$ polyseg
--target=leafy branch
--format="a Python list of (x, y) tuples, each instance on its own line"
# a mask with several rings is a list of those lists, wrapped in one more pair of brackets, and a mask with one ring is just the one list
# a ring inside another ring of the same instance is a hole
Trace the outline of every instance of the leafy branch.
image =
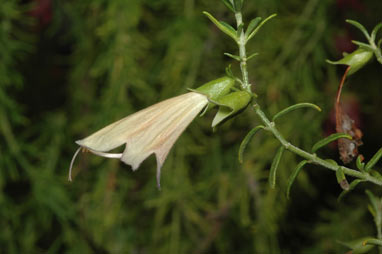
[[(285, 150), (289, 151), (298, 155), (304, 159), (297, 167), (290, 178), (288, 186), (287, 195), (289, 196), (290, 189), (294, 181), (303, 167), (307, 164), (315, 164), (336, 172), (337, 181), (344, 190), (342, 196), (354, 188), (358, 183), (366, 181), (382, 186), (382, 176), (375, 170), (371, 169), (382, 156), (382, 150), (378, 151), (371, 161), (366, 164), (360, 161), (357, 162), (358, 170), (339, 165), (335, 161), (321, 158), (315, 153), (318, 149), (336, 140), (343, 138), (352, 139), (352, 137), (343, 133), (337, 133), (319, 141), (313, 146), (311, 152), (306, 151), (292, 144), (286, 140), (276, 127), (275, 119), (291, 111), (304, 107), (309, 107), (321, 111), (319, 107), (310, 103), (300, 103), (289, 107), (281, 111), (275, 115), (270, 120), (261, 109), (257, 102), (253, 100), (253, 108), (263, 124), (254, 128), (244, 139), (239, 150), (239, 161), (242, 162), (244, 150), (251, 139), (258, 131), (262, 129), (271, 133), (280, 142), (281, 146), (277, 152), (271, 167), (269, 181), (271, 188), (275, 187), (276, 181), (277, 168)], [(210, 13), (203, 12), (218, 28), (231, 37), (238, 44), (239, 55), (228, 53), (224, 54), (239, 62), (241, 71), (241, 79), (234, 76), (228, 67), (226, 73), (240, 83), (241, 89), (253, 95), (249, 81), (249, 75), (247, 67), (247, 61), (251, 58), (256, 55), (256, 53), (247, 58), (246, 44), (258, 31), (266, 22), (276, 16), (276, 14), (271, 15), (265, 19), (258, 17), (250, 21), (246, 31), (244, 27), (243, 19), (241, 10), (243, 2), (242, 0), (223, 0), (224, 4), (234, 13), (236, 21), (236, 30), (230, 25), (213, 17)], [(382, 28), (382, 24), (377, 25), (369, 35), (364, 27), (357, 22), (349, 20), (347, 22), (359, 28), (365, 35), (368, 40), (369, 44), (358, 42), (353, 42), (360, 46), (360, 50), (346, 58), (345, 63), (341, 62), (331, 62), (337, 64), (347, 64), (352, 67), (352, 73), (363, 67), (372, 57), (371, 51), (375, 55), (378, 61), (382, 64), (381, 48), (380, 50), (381, 40), (376, 44), (375, 41), (378, 30)], [(353, 182), (349, 184), (346, 179), (345, 175), (357, 178)]]

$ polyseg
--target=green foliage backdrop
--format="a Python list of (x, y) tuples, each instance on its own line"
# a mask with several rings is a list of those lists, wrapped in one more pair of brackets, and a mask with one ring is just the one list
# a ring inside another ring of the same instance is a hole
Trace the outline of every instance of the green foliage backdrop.
[[(0, 0), (0, 253), (292, 253), (343, 253), (347, 250), (336, 242), (374, 234), (373, 224), (362, 191), (356, 192), (340, 203), (335, 202), (340, 190), (332, 173), (312, 166), (300, 174), (289, 201), (285, 197), (287, 178), (298, 162), (294, 155), (287, 153), (280, 166), (276, 190), (269, 189), (267, 181), (270, 164), (278, 146), (277, 142), (266, 134), (257, 135), (249, 145), (243, 165), (238, 162), (237, 153), (240, 142), (257, 121), (255, 113), (248, 111), (213, 132), (210, 127), (213, 113), (194, 121), (176, 143), (162, 169), (162, 190), (157, 190), (155, 180), (155, 160), (153, 156), (135, 172), (122, 162), (81, 153), (74, 166), (73, 182), (67, 182), (67, 171), (72, 155), (77, 147), (75, 141), (116, 120), (159, 101), (186, 92), (186, 88), (192, 88), (223, 75), (225, 67), (233, 61), (222, 54), (236, 51), (235, 45), (214, 27), (201, 12), (205, 10), (232, 24), (234, 20), (220, 1), (174, 0), (122, 0), (64, 1), (60, 0), (32, 1)], [(343, 23), (345, 18), (358, 20), (369, 28), (381, 21), (382, 4), (378, 1), (316, 0), (301, 1), (293, 0), (245, 0), (244, 22), (248, 22), (250, 18), (278, 13), (277, 17), (265, 25), (247, 48), (261, 54), (249, 64), (250, 77), (263, 109), (272, 114), (296, 102), (314, 102), (324, 109), (322, 114), (303, 110), (289, 115), (280, 121), (282, 133), (300, 147), (307, 148), (324, 135), (342, 69), (326, 64), (324, 60), (338, 58), (351, 38), (361, 40), (363, 36)], [(382, 122), (377, 112), (382, 108), (380, 66), (373, 62), (368, 69), (353, 77), (345, 91), (357, 99), (362, 109), (365, 150), (360, 151), (368, 158), (380, 147)], [(328, 149), (326, 153), (334, 159), (338, 158), (337, 151)], [(239, 72), (238, 66), (233, 66), (234, 72)]]

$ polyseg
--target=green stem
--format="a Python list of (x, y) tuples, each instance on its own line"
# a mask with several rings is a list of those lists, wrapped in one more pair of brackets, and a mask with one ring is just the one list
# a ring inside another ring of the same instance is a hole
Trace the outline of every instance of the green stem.
[[(293, 145), (285, 139), (275, 126), (275, 123), (270, 121), (263, 112), (258, 105), (254, 105), (255, 111), (260, 118), (264, 125), (266, 126), (266, 130), (270, 131), (279, 142), (288, 150), (306, 159), (312, 163), (316, 164), (334, 171), (337, 171), (340, 167), (344, 173), (350, 176), (368, 181), (378, 185), (382, 186), (382, 180), (372, 176), (366, 172), (362, 172), (355, 170), (342, 166), (337, 165), (320, 158), (315, 154), (310, 153), (303, 150)], [(242, 74), (243, 79), (242, 88), (247, 91), (251, 92), (251, 86), (249, 83), (247, 66), (245, 34), (244, 35), (244, 28), (241, 33), (237, 42), (239, 48), (240, 56), (240, 66)], [(242, 15), (241, 10), (235, 13), (235, 14), (238, 29), (242, 22)]]
[(381, 49), (378, 48), (374, 41), (369, 40), (369, 42), (370, 46), (374, 49), (373, 50), (378, 62), (382, 64), (382, 54)]
[(285, 139), (282, 135), (277, 129), (274, 122), (270, 122), (258, 105), (254, 105), (255, 112), (260, 118), (263, 123), (266, 127), (266, 130), (270, 131), (274, 136), (285, 148), (285, 149), (290, 151), (310, 161), (311, 163), (319, 165), (334, 171), (337, 171), (340, 167), (344, 173), (351, 176), (371, 182), (378, 185), (382, 185), (382, 181), (374, 177), (367, 173), (365, 173), (345, 167), (333, 164), (332, 163), (320, 158), (315, 154), (310, 153), (303, 150), (293, 145), (287, 141)]
[[(245, 45), (246, 43), (244, 29), (242, 29), (242, 30), (237, 41), (238, 47), (239, 47), (240, 61), (240, 66), (242, 74), (243, 81), (242, 86), (243, 89), (246, 90), (251, 93), (251, 86), (249, 83), (248, 73), (247, 68), (247, 62), (246, 49)], [(237, 23), (237, 27), (238, 29), (241, 24), (243, 24), (241, 11), (235, 13), (236, 23)]]

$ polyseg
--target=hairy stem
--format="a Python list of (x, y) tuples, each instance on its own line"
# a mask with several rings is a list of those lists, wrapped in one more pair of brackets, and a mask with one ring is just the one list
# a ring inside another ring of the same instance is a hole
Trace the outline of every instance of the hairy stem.
[(311, 163), (319, 165), (334, 171), (337, 171), (340, 167), (344, 173), (351, 176), (371, 182), (378, 185), (382, 185), (382, 181), (372, 176), (368, 173), (364, 173), (359, 171), (342, 166), (336, 165), (321, 158), (316, 155), (305, 151), (300, 148), (293, 145), (287, 141), (285, 139), (275, 126), (274, 122), (270, 122), (270, 121), (263, 112), (258, 105), (254, 105), (255, 111), (260, 118), (263, 123), (266, 127), (266, 129), (272, 133), (276, 139), (278, 139), (281, 144), (288, 150), (310, 161)]
[[(240, 60), (240, 66), (242, 74), (243, 81), (242, 86), (243, 89), (246, 90), (251, 93), (251, 86), (249, 83), (248, 73), (247, 69), (247, 65), (246, 46), (245, 48), (246, 41), (245, 36), (244, 29), (242, 29), (237, 42), (239, 48)], [(236, 22), (237, 24), (237, 28), (239, 28), (239, 26), (243, 24), (241, 11), (235, 13)]]
[(375, 55), (377, 60), (381, 65), (382, 63), (382, 52), (380, 48), (376, 45), (374, 40), (369, 39), (369, 43), (373, 49)]

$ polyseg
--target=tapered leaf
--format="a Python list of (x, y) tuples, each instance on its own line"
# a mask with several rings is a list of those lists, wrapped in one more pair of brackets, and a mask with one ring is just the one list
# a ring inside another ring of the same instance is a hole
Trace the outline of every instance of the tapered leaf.
[(363, 237), (363, 238), (351, 241), (346, 242), (338, 241), (341, 244), (347, 247), (352, 250), (352, 251), (348, 253), (355, 254), (362, 254), (367, 253), (376, 246), (370, 245), (365, 245), (364, 242), (368, 240), (375, 239), (371, 237)]
[(337, 200), (339, 203), (345, 196), (346, 195), (354, 189), (355, 189), (355, 188), (359, 183), (364, 182), (367, 180), (357, 179), (353, 181), (349, 184), (349, 188), (347, 190), (343, 190), (339, 196)]
[(273, 116), (272, 121), (274, 121), (281, 116), (282, 116), (294, 110), (305, 107), (308, 107), (316, 109), (317, 111), (321, 111), (321, 108), (314, 104), (308, 103), (300, 103), (293, 105), (286, 108), (282, 110)]
[(382, 155), (382, 148), (378, 150), (366, 165), (365, 167), (365, 171), (368, 171), (374, 167), (377, 162), (381, 159)]
[(251, 54), (251, 55), (247, 57), (247, 61), (254, 57), (258, 55), (260, 53), (255, 53)]
[(304, 160), (300, 162), (292, 173), (288, 181), (287, 189), (286, 193), (288, 200), (290, 196), (290, 191), (292, 186), (294, 182), (301, 170), (308, 162), (307, 160)]
[(221, 21), (219, 21), (215, 18), (209, 13), (205, 11), (202, 13), (205, 14), (220, 30), (232, 38), (236, 41), (237, 41), (237, 38), (235, 29), (233, 27), (226, 23)]
[(222, 0), (222, 1), (226, 6), (228, 8), (233, 12), (235, 12), (234, 8), (233, 7), (232, 3), (229, 2), (231, 1), (226, 0)]
[(343, 190), (349, 190), (349, 184), (342, 169), (342, 167), (339, 167), (336, 172), (336, 175), (337, 181)]
[(371, 245), (382, 246), (382, 240), (381, 240), (374, 238), (370, 238), (372, 239), (368, 239), (363, 241), (363, 245)]
[(247, 38), (246, 37), (246, 42), (248, 42), (258, 31), (265, 23), (276, 16), (277, 16), (277, 14), (273, 14), (271, 15), (265, 19), (250, 33), (249, 34)]
[(338, 139), (342, 138), (346, 138), (352, 140), (352, 138), (350, 135), (343, 133), (335, 133), (321, 140), (314, 144), (312, 148), (312, 152), (314, 153), (319, 149), (324, 146), (325, 146), (330, 143)]
[(253, 19), (252, 19), (249, 24), (245, 33), (245, 37), (248, 38), (249, 34), (251, 34), (253, 31), (258, 25), (261, 21), (262, 19), (261, 17), (257, 17)]
[(379, 215), (380, 211), (380, 208), (379, 208), (381, 201), (376, 197), (375, 196), (371, 191), (367, 190), (365, 192), (369, 198), (371, 206), (370, 212), (371, 212), (374, 218)]
[(365, 163), (363, 163), (364, 158), (363, 155), (358, 155), (358, 156), (356, 160), (356, 164), (357, 168), (361, 171), (364, 171)]
[(282, 156), (285, 149), (285, 147), (281, 145), (277, 152), (273, 160), (270, 171), (269, 179), (269, 183), (271, 188), (275, 188), (276, 180), (276, 175), (278, 167), (279, 164)]
[(241, 143), (239, 150), (238, 158), (240, 163), (243, 163), (243, 155), (246, 148), (248, 144), (251, 140), (254, 135), (261, 129), (264, 129), (265, 127), (261, 125), (254, 127), (249, 133), (248, 131), (248, 133), (245, 137)]
[(236, 55), (233, 55), (229, 53), (225, 53), (223, 54), (229, 57), (234, 59), (235, 60), (239, 61), (240, 63), (240, 57)]
[(225, 69), (226, 75), (229, 77), (234, 80), (235, 78), (234, 74), (232, 72), (231, 68), (231, 64), (229, 64)]
[(364, 35), (365, 35), (368, 40), (370, 39), (370, 37), (366, 29), (363, 25), (358, 22), (353, 20), (347, 19), (346, 22), (356, 27), (360, 30), (361, 30)]
[(237, 32), (232, 26), (227, 23), (223, 21), (219, 21), (219, 23), (225, 27), (227, 29), (228, 29), (231, 34), (234, 34), (234, 37), (232, 38), (236, 39), (237, 37)]
[(359, 46), (359, 47), (368, 51), (373, 51), (373, 49), (370, 45), (370, 44), (365, 43), (358, 41), (352, 40), (352, 43)]
[(370, 175), (378, 179), (378, 180), (382, 180), (382, 176), (378, 171), (371, 169), (369, 172)]

